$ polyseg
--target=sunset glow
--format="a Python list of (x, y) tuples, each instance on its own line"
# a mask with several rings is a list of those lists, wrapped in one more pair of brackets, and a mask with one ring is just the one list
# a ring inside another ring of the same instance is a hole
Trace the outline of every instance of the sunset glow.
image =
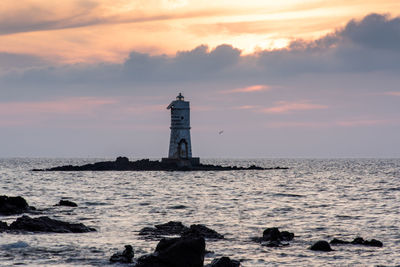
[(317, 0), (303, 1), (292, 0), (278, 1), (258, 1), (234, 2), (221, 0), (215, 1), (154, 0), (150, 1), (107, 0), (79, 1), (60, 1), (53, 3), (43, 0), (24, 0), (18, 1), (4, 0), (0, 8), (0, 51), (10, 53), (20, 53), (38, 56), (54, 62), (64, 63), (105, 61), (112, 62), (122, 62), (132, 50), (156, 54), (174, 54), (178, 51), (192, 49), (200, 44), (216, 47), (221, 44), (229, 44), (242, 50), (244, 54), (263, 49), (276, 49), (286, 47), (293, 39), (315, 39), (328, 33), (343, 25), (350, 19), (359, 18), (371, 12), (385, 12), (389, 10), (393, 16), (400, 14), (399, 2), (392, 0), (378, 1), (346, 1), (338, 0), (326, 2)]

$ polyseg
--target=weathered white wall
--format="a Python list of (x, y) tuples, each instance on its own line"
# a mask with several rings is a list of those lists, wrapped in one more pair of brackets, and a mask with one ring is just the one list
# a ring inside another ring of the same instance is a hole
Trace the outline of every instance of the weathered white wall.
[(190, 130), (190, 109), (188, 101), (179, 100), (174, 100), (168, 107), (171, 111), (171, 125), (170, 129), (171, 129), (170, 139), (169, 154), (169, 158), (182, 158), (179, 154), (179, 144), (181, 140), (185, 140), (187, 144), (187, 148), (188, 152), (187, 151), (188, 159), (192, 157), (191, 145)]

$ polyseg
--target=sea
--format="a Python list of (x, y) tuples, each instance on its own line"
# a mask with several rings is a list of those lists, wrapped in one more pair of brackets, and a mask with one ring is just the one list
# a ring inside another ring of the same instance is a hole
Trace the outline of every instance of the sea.
[[(206, 248), (209, 252), (205, 258), (205, 265), (215, 259), (224, 256), (241, 261), (242, 266), (400, 266), (400, 159), (201, 159), (202, 163), (243, 166), (257, 165), (264, 167), (289, 167), (287, 170), (196, 171), (192, 172), (139, 171), (71, 172), (31, 172), (32, 168), (45, 168), (68, 164), (79, 165), (108, 159), (65, 159), (9, 158), (0, 160), (0, 195), (22, 196), (41, 213), (28, 216), (48, 216), (55, 219), (84, 224), (96, 228), (96, 232), (75, 234), (35, 233), (0, 233), (0, 266), (125, 266), (110, 264), (109, 259), (112, 254), (123, 250), (125, 245), (132, 244), (136, 258), (154, 251), (157, 240), (147, 240), (138, 234), (140, 229), (171, 221), (179, 221), (188, 226), (192, 224), (203, 224), (225, 236), (224, 240), (206, 240)], [(295, 236), (288, 246), (271, 248), (252, 241), (252, 237), (261, 237), (264, 229), (277, 226), (281, 231), (293, 232)], [(383, 244), (382, 248), (357, 245), (344, 245), (332, 246), (333, 252), (312, 251), (308, 248), (319, 239), (329, 241), (335, 238), (350, 241), (357, 237), (380, 240)], [(77, 208), (54, 206), (62, 197), (78, 204)], [(0, 220), (10, 223), (20, 216), (0, 216)]]

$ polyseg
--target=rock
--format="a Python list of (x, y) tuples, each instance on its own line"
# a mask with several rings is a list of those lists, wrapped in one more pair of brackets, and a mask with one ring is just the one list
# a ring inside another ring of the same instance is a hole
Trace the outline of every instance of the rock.
[(334, 239), (330, 241), (330, 244), (334, 245), (339, 244), (350, 244), (350, 242), (334, 238)]
[(294, 236), (294, 233), (293, 233), (286, 231), (282, 231), (281, 233), (280, 231), (281, 237), (281, 241), (289, 241), (293, 240)]
[(324, 252), (332, 251), (332, 250), (328, 242), (326, 241), (318, 241), (310, 247), (311, 250), (318, 251), (326, 251)]
[(3, 196), (0, 196), (0, 215), (12, 215), (19, 214), (32, 211), (33, 210), (37, 210), (33, 207), (29, 206), (25, 199), (20, 196), (14, 197), (9, 197), (5, 195), (1, 195)]
[(110, 262), (131, 263), (133, 262), (134, 253), (133, 248), (131, 245), (125, 245), (125, 250), (121, 253), (122, 252), (118, 252), (112, 255), (110, 259)]
[(12, 223), (9, 227), (10, 230), (18, 230), (34, 232), (44, 232), (67, 233), (84, 233), (86, 232), (97, 231), (93, 228), (88, 227), (81, 223), (70, 223), (58, 220), (50, 219), (49, 217), (45, 216), (34, 218), (24, 215), (21, 217), (17, 218), (17, 220)]
[(370, 241), (366, 240), (364, 241), (364, 245), (368, 246), (381, 247), (383, 246), (383, 243), (381, 241), (374, 239), (373, 239), (369, 240)]
[(202, 267), (204, 262), (205, 246), (205, 242), (204, 238), (200, 237), (196, 237), (188, 236), (189, 237), (171, 238), (163, 238), (158, 244), (156, 248), (154, 253), (140, 257), (136, 266), (134, 267)]
[(8, 224), (6, 222), (0, 221), (0, 232), (4, 232), (4, 231), (8, 230)]
[(353, 244), (360, 244), (360, 245), (364, 244), (364, 239), (361, 237), (357, 237), (350, 243)]
[(214, 259), (211, 263), (212, 264), (208, 264), (207, 267), (238, 267), (240, 266), (240, 262), (236, 260), (232, 260), (228, 257), (222, 257), (218, 259)]
[(195, 225), (191, 225), (190, 228), (182, 233), (182, 236), (195, 236), (212, 239), (224, 239), (224, 236), (213, 230), (201, 224), (193, 224)]
[(171, 235), (181, 235), (183, 232), (188, 230), (189, 228), (181, 223), (182, 222), (174, 221), (170, 221), (170, 222), (163, 224), (155, 225), (155, 227), (146, 227), (140, 230), (139, 235), (144, 235), (153, 236), (158, 237), (156, 236)]
[(62, 200), (64, 199), (60, 200), (58, 204), (55, 205), (58, 206), (63, 206), (74, 207), (78, 207), (78, 205), (77, 204), (73, 202), (68, 200)]
[(278, 228), (275, 227), (264, 229), (262, 241), (289, 241), (293, 240), (294, 236), (294, 234), (287, 231), (284, 231), (280, 232)]
[(380, 241), (375, 239), (369, 240), (365, 240), (361, 237), (356, 237), (351, 243), (351, 244), (362, 245), (369, 246), (382, 247), (383, 245), (384, 244)]
[(122, 165), (128, 165), (129, 163), (129, 159), (126, 157), (119, 156), (118, 158), (117, 156), (115, 163), (116, 161), (116, 164), (121, 166)]
[(330, 244), (334, 245), (339, 244), (346, 244), (361, 245), (378, 247), (382, 247), (383, 245), (384, 244), (380, 241), (375, 239), (367, 240), (365, 240), (361, 237), (357, 237), (352, 241), (350, 242), (334, 238), (334, 239), (330, 241)]
[(47, 169), (34, 169), (31, 171), (220, 171), (243, 170), (274, 170), (289, 169), (285, 167), (278, 167), (264, 168), (253, 165), (248, 167), (226, 166), (215, 165), (205, 164), (199, 164), (187, 166), (174, 162), (152, 161), (148, 159), (144, 159), (135, 161), (129, 161), (129, 159), (125, 157), (119, 157), (114, 161), (110, 161), (98, 162), (91, 164), (87, 164), (80, 166), (67, 165), (55, 167)]
[[(289, 245), (290, 244), (286, 242), (293, 240), (294, 236), (294, 234), (290, 232), (286, 231), (284, 231), (280, 232), (278, 228), (274, 227), (270, 228), (268, 228), (264, 230), (263, 235), (260, 239), (260, 237), (253, 237), (252, 240), (256, 242), (260, 242), (262, 246), (273, 247), (280, 247)], [(284, 243), (281, 242), (283, 241)]]

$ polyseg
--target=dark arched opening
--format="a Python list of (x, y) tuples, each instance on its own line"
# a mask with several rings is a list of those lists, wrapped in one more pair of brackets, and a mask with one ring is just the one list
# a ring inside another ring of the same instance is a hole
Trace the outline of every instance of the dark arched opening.
[(185, 139), (181, 139), (179, 142), (178, 146), (178, 150), (179, 158), (187, 159), (188, 157), (188, 144), (186, 140)]

